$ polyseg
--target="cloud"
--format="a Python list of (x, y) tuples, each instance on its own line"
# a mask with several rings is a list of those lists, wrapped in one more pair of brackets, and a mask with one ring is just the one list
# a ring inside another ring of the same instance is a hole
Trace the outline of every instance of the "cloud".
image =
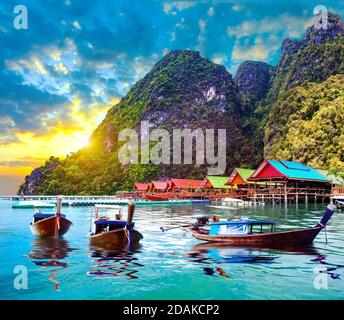
[[(25, 0), (29, 10), (29, 29), (24, 32), (13, 29), (13, 6), (11, 1), (2, 1), (0, 13), (0, 116), (0, 161), (22, 161), (23, 156), (33, 152), (48, 155), (76, 150), (80, 141), (96, 127), (112, 103), (126, 94), (133, 84), (145, 75), (164, 54), (175, 49), (199, 50), (203, 56), (208, 57), (217, 63), (224, 64), (233, 72), (243, 59), (256, 59), (274, 62), (278, 59), (278, 48), (284, 37), (300, 37), (307, 24), (307, 11), (310, 16), (312, 11), (307, 2), (301, 0), (295, 5), (277, 5), (269, 0), (258, 4), (254, 1), (244, 5), (235, 1), (216, 0), (212, 1), (103, 1), (89, 0), (87, 7), (83, 2), (66, 0), (62, 2), (38, 0)], [(337, 1), (329, 1), (328, 6), (338, 10), (342, 10)], [(50, 149), (46, 146), (59, 146)]]
[(228, 59), (228, 56), (224, 55), (226, 54), (216, 53), (218, 54), (214, 54), (211, 59), (214, 63), (223, 65), (224, 64), (225, 64)]
[(270, 55), (276, 52), (280, 46), (279, 38), (273, 35), (271, 35), (266, 38), (258, 36), (258, 37), (251, 39), (247, 37), (237, 38), (232, 53), (232, 60), (236, 61), (237, 60), (243, 61), (244, 60), (257, 60), (266, 61)]
[(34, 168), (44, 163), (44, 161), (52, 155), (63, 157), (84, 147), (89, 143), (89, 138), (93, 130), (101, 121), (110, 107), (119, 101), (115, 98), (111, 99), (107, 104), (99, 105), (96, 104), (88, 105), (86, 111), (83, 102), (80, 98), (76, 98), (67, 106), (63, 110), (65, 117), (64, 119), (58, 110), (40, 115), (40, 121), (44, 124), (46, 131), (42, 134), (36, 134), (31, 130), (19, 130), (16, 128), (12, 128), (12, 134), (15, 135), (16, 139), (6, 143), (0, 143), (0, 174), (27, 174)]
[(66, 66), (63, 63), (59, 63), (54, 66), (54, 67), (56, 71), (64, 74), (67, 74), (69, 71)]
[(287, 37), (296, 38), (301, 37), (305, 30), (311, 23), (311, 19), (304, 15), (296, 16), (284, 13), (274, 17), (266, 17), (260, 20), (246, 20), (235, 26), (229, 26), (227, 29), (227, 36), (236, 38), (235, 40), (231, 56), (231, 63), (230, 72), (234, 74), (241, 63), (246, 60), (256, 60), (269, 62), (277, 58), (282, 41)]
[(228, 27), (227, 32), (228, 36), (233, 36), (240, 37), (266, 33), (270, 33), (274, 34), (278, 33), (282, 33), (284, 37), (300, 37), (304, 32), (307, 27), (311, 25), (312, 19), (307, 17), (301, 16), (294, 16), (287, 14), (282, 14), (276, 17), (266, 17), (260, 20), (249, 20), (245, 21), (238, 25)]
[(75, 30), (81, 30), (82, 29), (79, 22), (78, 21), (74, 21), (73, 20), (72, 25)]
[(24, 160), (6, 161), (0, 161), (0, 166), (13, 167), (36, 167), (40, 165), (41, 165), (42, 161), (47, 160), (45, 159), (41, 159), (38, 161), (28, 161)]
[(208, 11), (207, 10), (207, 15), (210, 17), (214, 16), (215, 12), (214, 7), (210, 7)]
[(164, 2), (163, 5), (163, 11), (167, 14), (169, 14), (176, 15), (177, 13), (178, 10), (179, 12), (184, 10), (189, 9), (196, 6), (197, 5), (197, 1), (176, 1), (172, 2)]
[(242, 11), (244, 8), (244, 6), (239, 4), (236, 4), (232, 6), (232, 10), (236, 12)]

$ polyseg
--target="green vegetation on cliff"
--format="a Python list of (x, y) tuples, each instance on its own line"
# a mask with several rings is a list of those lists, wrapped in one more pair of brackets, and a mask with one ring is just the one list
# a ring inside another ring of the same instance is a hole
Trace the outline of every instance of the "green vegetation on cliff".
[(329, 77), (326, 81), (319, 83), (304, 82), (303, 86), (299, 86), (290, 89), (282, 95), (279, 98), (273, 105), (265, 131), (264, 146), (265, 144), (265, 157), (290, 160), (297, 160), (317, 168), (344, 169), (344, 74)]

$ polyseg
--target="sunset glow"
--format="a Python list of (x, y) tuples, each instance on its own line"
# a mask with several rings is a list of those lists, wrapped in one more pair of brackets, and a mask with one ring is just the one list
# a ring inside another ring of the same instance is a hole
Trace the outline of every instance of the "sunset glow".
[(85, 112), (81, 107), (82, 100), (75, 98), (70, 106), (70, 117), (75, 120), (70, 123), (65, 123), (57, 121), (57, 125), (47, 129), (46, 133), (39, 135), (29, 132), (15, 132), (16, 142), (0, 145), (0, 175), (24, 175), (28, 174), (36, 167), (42, 164), (52, 155), (59, 157), (64, 157), (68, 154), (76, 151), (88, 145), (90, 136), (92, 132), (105, 116), (108, 109), (114, 104), (118, 102), (118, 99), (112, 99), (111, 102), (105, 105), (94, 105)]

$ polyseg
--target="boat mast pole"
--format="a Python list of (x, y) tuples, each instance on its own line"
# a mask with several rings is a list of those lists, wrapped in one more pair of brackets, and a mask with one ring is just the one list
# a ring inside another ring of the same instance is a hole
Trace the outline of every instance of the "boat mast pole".
[[(93, 211), (91, 211), (90, 223), (90, 227), (89, 232), (92, 232), (92, 215)], [(96, 210), (97, 210), (97, 209), (96, 208)]]
[(60, 229), (60, 222), (61, 212), (62, 200), (62, 196), (57, 196), (57, 202), (56, 215), (57, 219), (56, 219), (54, 235), (56, 238), (58, 235), (58, 233)]
[(57, 204), (56, 215), (59, 216), (61, 215), (62, 197), (63, 196), (58, 196), (57, 199)]
[(127, 225), (129, 228), (132, 224), (134, 213), (135, 207), (135, 203), (131, 202), (129, 202), (128, 205), (128, 214), (127, 221)]
[[(93, 211), (91, 211), (90, 221), (89, 232), (92, 232), (92, 221)], [(98, 213), (98, 208), (96, 208), (96, 213), (97, 211)], [(96, 214), (97, 217), (97, 213)]]

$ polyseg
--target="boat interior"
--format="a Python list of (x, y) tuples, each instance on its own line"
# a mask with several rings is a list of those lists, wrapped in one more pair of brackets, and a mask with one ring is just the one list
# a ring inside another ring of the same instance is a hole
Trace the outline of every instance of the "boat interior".
[(95, 234), (99, 234), (99, 233), (111, 231), (115, 230), (122, 229), (126, 226), (127, 222), (123, 220), (98, 220), (94, 222), (96, 226), (95, 230)]
[[(35, 223), (42, 220), (55, 216), (55, 214), (39, 213), (37, 213), (33, 215), (33, 223)], [(61, 214), (62, 217), (66, 216), (62, 214)]]
[[(99, 234), (99, 233), (122, 229), (127, 225), (127, 221), (123, 220), (122, 217), (122, 207), (120, 206), (108, 205), (97, 205), (95, 206), (96, 210), (95, 229), (95, 234)], [(100, 213), (100, 209), (111, 209), (111, 211), (106, 210), (101, 212)]]

